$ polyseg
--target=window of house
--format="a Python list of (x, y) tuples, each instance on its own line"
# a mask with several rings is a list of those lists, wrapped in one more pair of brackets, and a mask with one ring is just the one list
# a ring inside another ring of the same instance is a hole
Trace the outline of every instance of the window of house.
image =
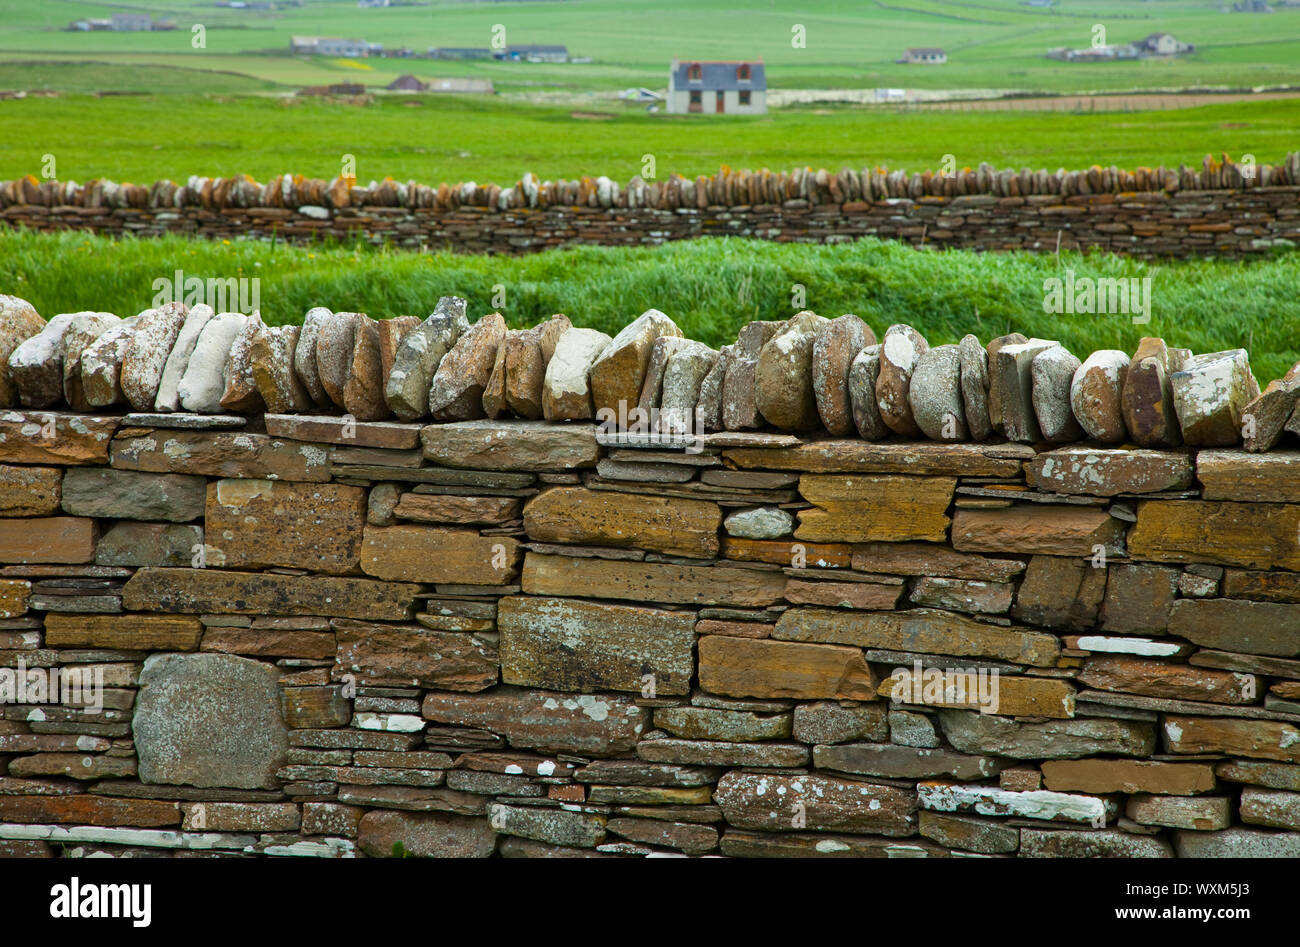
[(694, 112), (698, 111), (702, 111), (702, 92), (699, 90), (692, 90), (689, 94), (689, 109)]
[(739, 90), (738, 95), (738, 104), (742, 106), (749, 106), (751, 103), (751, 90)]
[(747, 82), (751, 80), (751, 70), (749, 64), (740, 64), (737, 69), (737, 77), (738, 81)]
[(688, 77), (689, 81), (702, 81), (702, 66), (697, 63), (689, 66), (688, 69)]

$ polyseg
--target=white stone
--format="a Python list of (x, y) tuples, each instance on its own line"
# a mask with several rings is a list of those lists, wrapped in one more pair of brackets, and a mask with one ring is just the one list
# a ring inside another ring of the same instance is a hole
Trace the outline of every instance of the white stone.
[(783, 538), (791, 535), (794, 528), (794, 517), (788, 512), (777, 507), (762, 507), (735, 512), (726, 517), (724, 525), (728, 535), (746, 539), (761, 540)]
[(604, 333), (589, 328), (572, 328), (563, 333), (558, 340), (551, 360), (546, 369), (543, 385), (543, 412), (545, 420), (567, 420), (590, 419), (593, 415), (590, 385), (590, 373), (593, 364), (611, 343), (610, 337)]
[(201, 332), (177, 388), (179, 403), (186, 411), (200, 413), (221, 413), (220, 400), (225, 388), (227, 363), (234, 340), (244, 330), (248, 317), (239, 313), (222, 313), (209, 320)]
[(988, 786), (931, 782), (921, 782), (917, 788), (920, 807), (934, 811), (951, 812), (972, 811), (980, 815), (1006, 816), (1097, 824), (1110, 823), (1118, 813), (1117, 804), (1111, 799), (1042, 790), (1020, 792), (1005, 790)]
[(1160, 641), (1145, 638), (1086, 635), (1079, 638), (1077, 642), (1077, 649), (1095, 653), (1106, 653), (1129, 654), (1153, 657), (1168, 657), (1177, 655), (1185, 647), (1176, 642)]
[(197, 304), (187, 314), (164, 366), (155, 403), (155, 410), (161, 412), (175, 412), (179, 406), (178, 387), (202, 330), (214, 315), (212, 308), (205, 304)]

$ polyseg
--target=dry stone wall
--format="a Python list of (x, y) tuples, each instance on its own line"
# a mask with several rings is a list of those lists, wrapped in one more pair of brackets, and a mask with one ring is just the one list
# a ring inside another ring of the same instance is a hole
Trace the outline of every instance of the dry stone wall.
[(1300, 243), (1300, 153), (1290, 153), (1278, 164), (1243, 165), (1207, 157), (1199, 169), (1093, 167), (1085, 171), (997, 170), (986, 164), (950, 174), (892, 172), (882, 168), (780, 172), (722, 169), (716, 175), (646, 181), (636, 177), (623, 186), (605, 176), (543, 182), (530, 173), (508, 186), (467, 182), (434, 186), (388, 179), (362, 186), (349, 176), (328, 181), (284, 174), (262, 185), (247, 176), (219, 179), (193, 176), (184, 184), (163, 180), (147, 186), (96, 180), (83, 184), (25, 178), (0, 182), (0, 223), (45, 231), (72, 229), (144, 236), (177, 233), (216, 239), (250, 236), (308, 242), (326, 237), (471, 252), (522, 253), (575, 244), (650, 245), (702, 236), (744, 236), (788, 242), (834, 243), (869, 236), (931, 246), (991, 250), (1097, 249), (1153, 257), (1259, 255)]
[[(1241, 351), (1194, 356), (1147, 339), (1137, 353), (1096, 353), (1081, 363), (1054, 342), (1013, 337), (932, 348), (911, 327), (891, 326), (881, 342), (854, 316), (750, 324), (721, 354), (682, 337), (666, 314), (649, 311), (612, 338), (556, 319), (522, 332), (488, 317), (469, 323), (463, 301), (448, 296), (428, 319), (399, 325), (313, 309), (300, 329), (176, 306), (146, 311), (128, 325), (107, 313), (39, 317), (18, 299), (2, 298), (0, 341), (9, 347), (0, 415), (0, 854), (15, 856), (169, 853), (280, 856), (749, 856), (1296, 857), (1300, 851), (1300, 453), (1294, 449), (1296, 371), (1260, 391)], [(630, 423), (598, 424), (602, 407)]]

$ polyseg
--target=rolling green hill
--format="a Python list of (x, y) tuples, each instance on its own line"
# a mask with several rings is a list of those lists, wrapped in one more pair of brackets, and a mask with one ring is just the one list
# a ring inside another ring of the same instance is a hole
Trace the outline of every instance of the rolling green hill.
[[(1013, 89), (1064, 92), (1202, 85), (1243, 87), (1300, 82), (1300, 6), (1280, 7), (1268, 15), (1222, 12), (1217, 0), (1061, 0), (1051, 8), (1028, 7), (1015, 0), (757, 0), (746, 8), (721, 0), (661, 0), (653, 5), (611, 0), (560, 0), (556, 2), (484, 3), (440, 1), (361, 10), (353, 0), (303, 0), (301, 6), (265, 11), (218, 9), (208, 0), (173, 0), (165, 5), (138, 0), (128, 3), (88, 3), (77, 0), (0, 0), (0, 58), (89, 60), (124, 66), (140, 64), (234, 71), (286, 86), (337, 81), (342, 75), (383, 84), (401, 73), (488, 76), (502, 89), (615, 90), (631, 85), (664, 86), (671, 58), (764, 58), (773, 88), (881, 87)], [(289, 55), (289, 40), (294, 34), (335, 35), (421, 50), (434, 46), (488, 46), (499, 23), (509, 43), (562, 43), (591, 64), (463, 63), (366, 59), (359, 64)], [(1173, 60), (1067, 65), (1043, 57), (1050, 46), (1089, 46), (1094, 24), (1104, 25), (1109, 43), (1127, 42), (1163, 30), (1199, 47), (1195, 54)], [(73, 19), (129, 10), (172, 16), (180, 29), (151, 33), (69, 32), (62, 29)], [(941, 46), (950, 53), (947, 66), (899, 66), (895, 61), (908, 46)], [(206, 49), (192, 49), (190, 27), (197, 23), (206, 29)], [(795, 49), (791, 30), (803, 26), (807, 45)], [(191, 91), (181, 79), (177, 91)]]

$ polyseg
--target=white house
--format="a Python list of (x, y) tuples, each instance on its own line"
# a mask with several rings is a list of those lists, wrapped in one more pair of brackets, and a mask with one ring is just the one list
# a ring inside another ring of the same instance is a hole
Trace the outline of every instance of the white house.
[(765, 67), (761, 61), (711, 61), (674, 60), (671, 65), (667, 101), (667, 112), (677, 114), (699, 113), (718, 114), (763, 114), (767, 112)]
[(904, 64), (944, 64), (947, 60), (945, 51), (940, 48), (908, 48), (898, 62)]
[(1159, 55), (1164, 56), (1195, 52), (1195, 45), (1181, 42), (1168, 32), (1159, 32), (1150, 34), (1136, 45), (1147, 55)]

